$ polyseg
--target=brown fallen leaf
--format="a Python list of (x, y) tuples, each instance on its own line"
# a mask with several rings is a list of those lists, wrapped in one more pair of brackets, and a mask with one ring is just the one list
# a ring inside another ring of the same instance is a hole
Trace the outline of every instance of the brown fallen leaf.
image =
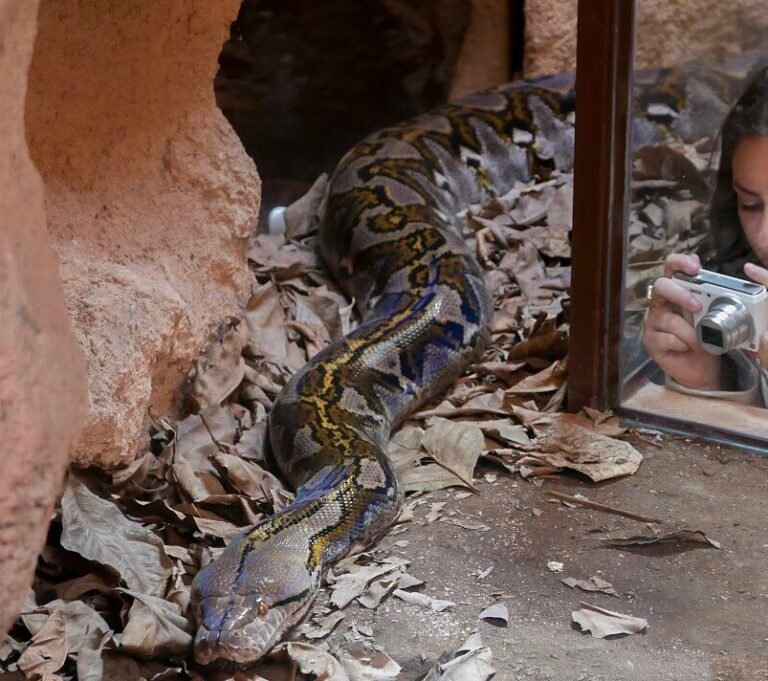
[(472, 480), (477, 461), (484, 449), (484, 438), (481, 430), (475, 423), (457, 422), (434, 416), (427, 421), (427, 426), (422, 445), (429, 454), (441, 467), (455, 475), (458, 480), (454, 484), (462, 483), (468, 487), (472, 487)]
[(301, 624), (295, 631), (308, 639), (313, 640), (324, 638), (329, 635), (338, 624), (346, 616), (342, 613), (338, 611), (324, 616), (319, 616), (313, 615), (311, 619)]
[(368, 609), (375, 609), (399, 584), (398, 575), (402, 575), (399, 571), (387, 576), (387, 577), (373, 581), (364, 593), (357, 598), (357, 602), (364, 607)]
[(526, 450), (534, 447), (534, 444), (529, 435), (528, 430), (525, 426), (513, 423), (509, 420), (498, 420), (480, 421), (476, 423), (482, 430), (484, 434), (504, 444), (508, 444), (519, 449)]
[(182, 655), (190, 652), (193, 639), (192, 634), (193, 629), (191, 623), (181, 613), (179, 606), (166, 600), (133, 591), (123, 589), (122, 592), (134, 598), (133, 603), (128, 613), (125, 627), (120, 639), (121, 650), (144, 657)]
[(344, 562), (339, 564), (342, 570), (347, 568), (348, 572), (340, 574), (335, 571), (331, 587), (332, 592), (329, 600), (333, 606), (339, 609), (343, 609), (356, 598), (364, 593), (370, 583), (382, 576), (397, 571), (409, 564), (407, 559), (396, 557), (385, 558), (381, 563), (375, 563), (367, 566), (359, 565), (353, 562), (349, 563)]
[(661, 543), (694, 544), (698, 544), (711, 547), (722, 550), (722, 545), (718, 542), (709, 538), (703, 531), (697, 530), (682, 529), (663, 535), (639, 535), (623, 538), (607, 538), (602, 540), (605, 545), (618, 547), (627, 546), (641, 546)]
[(321, 216), (324, 212), (324, 207), (328, 183), (328, 175), (324, 172), (315, 181), (307, 193), (287, 207), (284, 216), (286, 227), (286, 239), (297, 239), (305, 236), (318, 228)]
[(544, 370), (526, 377), (506, 390), (507, 394), (525, 394), (547, 392), (551, 392), (559, 389), (564, 383), (567, 373), (567, 361), (565, 359), (556, 361)]
[(473, 633), (464, 643), (454, 650), (444, 652), (427, 674), (419, 679), (419, 681), (489, 681), (497, 671), (493, 665), (491, 649), (483, 644), (479, 633)]
[[(329, 654), (311, 645), (299, 642), (287, 642), (278, 645), (269, 655), (266, 662), (259, 663), (252, 671), (268, 681), (294, 681), (297, 677), (297, 670), (301, 675), (316, 681), (352, 681), (340, 663)], [(254, 681), (258, 681), (259, 676), (247, 677)]]
[(281, 367), (286, 367), (293, 373), (306, 362), (306, 355), (295, 343), (291, 343), (287, 334), (287, 325), (290, 320), (281, 302), (278, 289), (269, 282), (254, 290), (245, 310), (245, 316), (250, 341), (247, 351), (252, 355), (263, 357), (268, 361)]
[(375, 648), (369, 643), (357, 643), (340, 652), (339, 660), (352, 681), (393, 681), (399, 677), (401, 668), (393, 659), (383, 651)]
[(423, 593), (407, 591), (402, 589), (395, 589), (393, 593), (394, 596), (406, 602), (429, 608), (435, 612), (441, 612), (456, 605), (448, 600), (435, 599)]
[(256, 236), (248, 253), (248, 258), (257, 273), (273, 276), (276, 280), (282, 281), (311, 271), (318, 268), (319, 256), (315, 251), (303, 248), (298, 248), (294, 243), (287, 242), (284, 234), (261, 234)]
[(226, 480), (237, 491), (247, 496), (252, 500), (260, 501), (270, 504), (274, 503), (273, 494), (278, 493), (290, 494), (283, 484), (271, 473), (255, 463), (234, 455), (216, 452), (213, 456), (213, 460), (226, 472)]
[(245, 363), (242, 352), (248, 340), (235, 323), (219, 342), (210, 345), (204, 357), (194, 361), (190, 397), (195, 412), (206, 407), (222, 403), (228, 395), (235, 391), (242, 381), (245, 373)]
[(572, 612), (572, 619), (583, 631), (587, 631), (595, 638), (604, 638), (610, 636), (621, 636), (644, 632), (648, 627), (648, 622), (644, 619), (620, 613), (582, 602), (582, 609)]
[(593, 576), (586, 580), (579, 580), (569, 577), (561, 580), (564, 584), (571, 588), (578, 588), (584, 591), (591, 592), (599, 592), (608, 594), (619, 598), (619, 595), (611, 584), (597, 576)]
[(587, 418), (569, 414), (553, 414), (548, 426), (535, 443), (535, 449), (528, 456), (541, 460), (554, 467), (576, 470), (596, 482), (620, 476), (634, 474), (638, 469), (643, 457), (631, 444), (602, 435), (593, 428)]
[(410, 424), (406, 424), (400, 429), (394, 433), (389, 443), (387, 453), (395, 468), (400, 476), (410, 469), (417, 465), (423, 454), (421, 449), (421, 445), (424, 437), (424, 430), (420, 427)]
[(92, 493), (85, 484), (72, 473), (68, 476), (62, 500), (62, 526), (61, 545), (68, 550), (115, 570), (132, 590), (154, 596), (162, 596), (171, 573), (172, 563), (165, 553), (162, 540), (149, 529), (125, 517), (114, 504)]
[(74, 601), (90, 591), (107, 592), (111, 590), (116, 585), (117, 579), (110, 575), (94, 573), (88, 573), (88, 574), (57, 584), (54, 588), (57, 597), (67, 601)]
[(502, 603), (495, 603), (484, 610), (479, 614), (478, 618), (489, 622), (498, 626), (507, 626), (509, 621), (509, 612), (507, 606)]
[(237, 422), (231, 409), (215, 405), (205, 409), (197, 415), (191, 415), (178, 423), (176, 440), (162, 456), (171, 461), (171, 470), (180, 487), (193, 502), (202, 501), (209, 497), (225, 494), (226, 490), (222, 482), (220, 474), (212, 459), (213, 455), (223, 450), (227, 451), (233, 443), (237, 430)]
[(28, 679), (44, 678), (57, 672), (64, 664), (67, 658), (68, 650), (65, 620), (64, 615), (58, 610), (54, 610), (47, 618), (45, 623), (35, 635), (20, 657), (18, 663), (19, 667)]

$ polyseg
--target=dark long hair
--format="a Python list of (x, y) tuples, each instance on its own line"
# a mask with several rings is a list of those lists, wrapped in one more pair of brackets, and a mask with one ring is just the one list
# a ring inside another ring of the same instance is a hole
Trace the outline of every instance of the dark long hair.
[(716, 252), (715, 263), (721, 272), (735, 276), (743, 276), (742, 269), (745, 262), (756, 262), (757, 258), (743, 231), (738, 216), (737, 199), (733, 186), (733, 176), (732, 159), (738, 143), (744, 138), (768, 136), (768, 67), (762, 67), (754, 74), (745, 90), (727, 116), (722, 126), (720, 136), (721, 157), (714, 191), (710, 206), (710, 214)]

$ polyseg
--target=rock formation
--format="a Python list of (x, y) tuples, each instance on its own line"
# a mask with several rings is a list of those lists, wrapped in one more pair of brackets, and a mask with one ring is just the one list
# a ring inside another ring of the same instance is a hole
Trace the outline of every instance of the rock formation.
[(60, 259), (67, 305), (88, 364), (90, 415), (72, 457), (77, 464), (110, 467), (133, 460), (146, 428), (148, 409), (160, 415), (176, 408), (190, 364), (227, 316), (237, 314), (250, 288), (245, 256), (248, 238), (255, 226), (260, 196), (258, 175), (236, 136), (216, 106), (212, 89), (218, 56), (240, 4), (239, 0), (119, 0), (42, 0), (26, 105), (27, 137), (32, 157), (44, 181), (49, 232)]
[(48, 240), (43, 203), (43, 184), (29, 157), (24, 131), (24, 108), (28, 68), (33, 48), (37, 2), (33, 0), (0, 0), (0, 209), (0, 407), (0, 434), (3, 444), (3, 471), (0, 477), (0, 634), (6, 631), (26, 595), (39, 552), (42, 548), (55, 497), (66, 467), (69, 449), (85, 416), (86, 398), (84, 361), (67, 316), (57, 257)]

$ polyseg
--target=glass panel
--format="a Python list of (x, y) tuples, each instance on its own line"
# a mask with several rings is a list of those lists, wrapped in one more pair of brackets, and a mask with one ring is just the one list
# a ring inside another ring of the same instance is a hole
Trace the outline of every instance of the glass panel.
[(685, 44), (701, 55), (703, 49), (713, 56), (648, 68), (647, 62), (665, 58), (652, 50), (654, 32), (644, 31), (643, 16), (651, 2), (638, 2), (638, 27), (633, 107), (631, 188), (628, 205), (622, 353), (622, 407), (671, 419), (768, 439), (766, 373), (763, 366), (768, 367), (768, 342), (761, 346), (768, 325), (768, 231), (768, 44), (764, 32), (741, 26), (725, 27), (717, 34), (730, 36), (728, 46), (711, 44), (711, 32), (692, 25)]

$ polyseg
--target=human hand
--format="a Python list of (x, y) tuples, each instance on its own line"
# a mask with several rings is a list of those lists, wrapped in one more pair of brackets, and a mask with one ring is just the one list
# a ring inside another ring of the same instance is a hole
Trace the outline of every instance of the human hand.
[[(699, 344), (695, 330), (691, 323), (675, 310), (675, 306), (693, 313), (701, 311), (702, 305), (699, 299), (672, 278), (673, 274), (679, 271), (694, 276), (702, 268), (697, 255), (673, 254), (666, 259), (664, 266), (664, 276), (657, 279), (653, 284), (651, 300), (644, 321), (641, 342), (650, 356), (665, 373), (682, 386), (699, 390), (716, 390), (720, 388), (721, 358), (706, 351)], [(768, 338), (766, 344), (766, 366), (768, 366)], [(764, 271), (768, 281), (768, 270)]]
[[(747, 262), (744, 266), (744, 271), (747, 276), (758, 284), (768, 287), (768, 269)], [(756, 357), (763, 369), (768, 369), (768, 330), (761, 335), (758, 352), (749, 354)]]

